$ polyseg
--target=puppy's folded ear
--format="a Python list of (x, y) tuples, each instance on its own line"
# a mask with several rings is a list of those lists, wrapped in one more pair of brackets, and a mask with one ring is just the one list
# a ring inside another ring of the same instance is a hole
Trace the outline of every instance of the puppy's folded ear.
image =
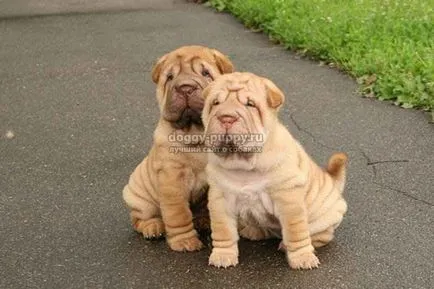
[(218, 51), (214, 49), (212, 49), (212, 53), (215, 59), (216, 63), (217, 66), (221, 74), (224, 74), (231, 73), (234, 71), (234, 67), (232, 63), (229, 59), (229, 58), (224, 55)]
[(267, 102), (270, 107), (274, 109), (276, 109), (280, 107), (284, 102), (284, 95), (282, 91), (271, 81), (267, 79), (263, 78), (267, 93)]
[(168, 54), (165, 55), (158, 59), (156, 63), (153, 67), (152, 72), (152, 78), (153, 82), (157, 84), (158, 83), (162, 68), (164, 64), (168, 57)]

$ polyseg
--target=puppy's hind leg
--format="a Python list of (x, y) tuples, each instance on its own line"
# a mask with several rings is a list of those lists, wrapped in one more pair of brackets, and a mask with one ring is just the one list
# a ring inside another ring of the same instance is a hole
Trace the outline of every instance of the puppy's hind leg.
[(315, 248), (319, 248), (324, 246), (328, 244), (334, 237), (334, 229), (332, 226), (321, 232), (316, 233), (312, 235), (311, 236), (312, 244)]
[(146, 239), (150, 239), (162, 237), (165, 232), (164, 224), (162, 220), (160, 210), (158, 206), (143, 198), (133, 192), (127, 184), (123, 191), (123, 196), (124, 200), (128, 206), (131, 210), (130, 214), (133, 227), (136, 231), (143, 234)]
[(347, 209), (346, 203), (343, 199), (339, 199), (335, 204), (327, 213), (321, 216), (320, 220), (312, 222), (313, 223), (309, 224), (312, 244), (315, 248), (318, 248), (326, 245), (334, 238), (334, 234), (335, 230), (340, 224)]

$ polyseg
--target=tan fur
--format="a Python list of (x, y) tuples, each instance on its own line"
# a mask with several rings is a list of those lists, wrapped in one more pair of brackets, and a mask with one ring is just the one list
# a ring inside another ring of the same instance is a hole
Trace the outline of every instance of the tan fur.
[[(166, 238), (171, 249), (178, 251), (190, 251), (199, 250), (202, 245), (193, 226), (190, 202), (201, 201), (205, 192), (206, 182), (205, 172), (206, 158), (205, 153), (174, 153), (169, 151), (172, 146), (184, 146), (183, 142), (169, 142), (169, 136), (174, 133), (183, 135), (192, 134), (203, 134), (203, 126), (196, 124), (182, 128), (175, 128), (170, 120), (164, 117), (171, 104), (169, 103), (174, 96), (170, 84), (180, 80), (186, 83), (198, 83), (202, 90), (215, 77), (223, 73), (232, 72), (233, 68), (231, 62), (218, 51), (200, 46), (185, 46), (165, 55), (159, 59), (153, 69), (152, 74), (153, 81), (157, 84), (157, 97), (161, 113), (161, 116), (154, 134), (154, 143), (149, 153), (133, 172), (123, 191), (123, 198), (130, 211), (131, 219), (134, 229), (141, 233), (147, 238), (154, 238), (159, 237), (166, 233)], [(200, 74), (202, 68), (208, 69), (212, 77), (206, 77)], [(168, 73), (173, 75), (173, 80), (168, 80)], [(192, 146), (201, 147), (203, 144), (192, 144)], [(200, 104), (199, 100), (194, 100)]]
[[(347, 209), (346, 203), (342, 196), (345, 178), (346, 155), (342, 153), (334, 154), (330, 159), (327, 169), (319, 168), (278, 119), (277, 113), (284, 100), (283, 94), (271, 81), (249, 73), (234, 73), (221, 76), (203, 91), (206, 99), (202, 117), (207, 135), (220, 134), (261, 134), (265, 141), (260, 145), (263, 152), (244, 155), (240, 154), (232, 154), (224, 155), (210, 154), (207, 169), (209, 186), (209, 205), (213, 244), (213, 250), (208, 262), (212, 265), (222, 267), (233, 266), (238, 263), (238, 251), (237, 242), (240, 236), (254, 240), (276, 237), (282, 237), (281, 247), (285, 249), (290, 267), (296, 269), (310, 269), (319, 266), (319, 261), (314, 252), (314, 247), (320, 247), (330, 242)], [(218, 121), (223, 116), (234, 116), (238, 119), (228, 128)]]

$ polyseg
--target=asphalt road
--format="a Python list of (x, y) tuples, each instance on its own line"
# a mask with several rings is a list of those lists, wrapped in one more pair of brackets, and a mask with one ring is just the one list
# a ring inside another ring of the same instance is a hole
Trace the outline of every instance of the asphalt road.
[[(401, 109), (386, 103), (359, 97), (353, 80), (337, 71), (297, 57), (268, 41), (266, 35), (251, 33), (229, 15), (217, 14), (210, 9), (181, 1), (19, 1), (7, 0), (0, 3), (0, 288), (234, 288), (434, 288), (434, 253), (434, 129), (427, 115), (419, 111)], [(283, 253), (277, 251), (278, 241), (260, 242), (241, 241), (240, 264), (235, 268), (219, 269), (207, 266), (210, 247), (198, 253), (176, 253), (169, 250), (164, 241), (146, 241), (130, 227), (128, 214), (122, 203), (121, 191), (134, 167), (140, 162), (149, 148), (158, 113), (150, 71), (155, 59), (168, 51), (185, 44), (201, 44), (219, 49), (230, 56), (239, 70), (253, 72), (271, 78), (286, 92), (287, 101), (280, 117), (318, 163), (323, 164), (333, 151), (342, 150), (350, 155), (350, 163), (346, 193), (349, 209), (333, 243), (319, 251), (320, 268), (312, 271), (293, 271), (289, 269)]]

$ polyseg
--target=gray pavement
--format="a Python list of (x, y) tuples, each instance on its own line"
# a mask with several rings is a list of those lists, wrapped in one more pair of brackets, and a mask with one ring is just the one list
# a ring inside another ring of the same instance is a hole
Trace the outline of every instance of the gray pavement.
[[(178, 1), (17, 1), (9, 0), (0, 3), (0, 288), (360, 288), (434, 288), (434, 209), (434, 129), (427, 115), (420, 111), (400, 109), (389, 104), (359, 97), (353, 80), (337, 71), (297, 57), (268, 41), (266, 35), (251, 33), (229, 15), (217, 14), (205, 7)], [(240, 241), (240, 266), (224, 270), (206, 266), (210, 249), (188, 254), (171, 252), (163, 241), (146, 241), (131, 229), (127, 212), (122, 203), (121, 191), (134, 167), (142, 160), (150, 145), (158, 114), (150, 70), (155, 59), (164, 53), (184, 44), (201, 44), (216, 48), (230, 55), (239, 70), (246, 70), (269, 77), (285, 91), (288, 100), (281, 114), (283, 121), (317, 161), (323, 165), (333, 151), (342, 150), (350, 154), (350, 164), (346, 196), (350, 210), (337, 232), (336, 241), (319, 251), (320, 268), (312, 271), (293, 271), (288, 268), (284, 255), (277, 251), (277, 241), (261, 242)], [(7, 131), (13, 131), (14, 138), (6, 138)]]

